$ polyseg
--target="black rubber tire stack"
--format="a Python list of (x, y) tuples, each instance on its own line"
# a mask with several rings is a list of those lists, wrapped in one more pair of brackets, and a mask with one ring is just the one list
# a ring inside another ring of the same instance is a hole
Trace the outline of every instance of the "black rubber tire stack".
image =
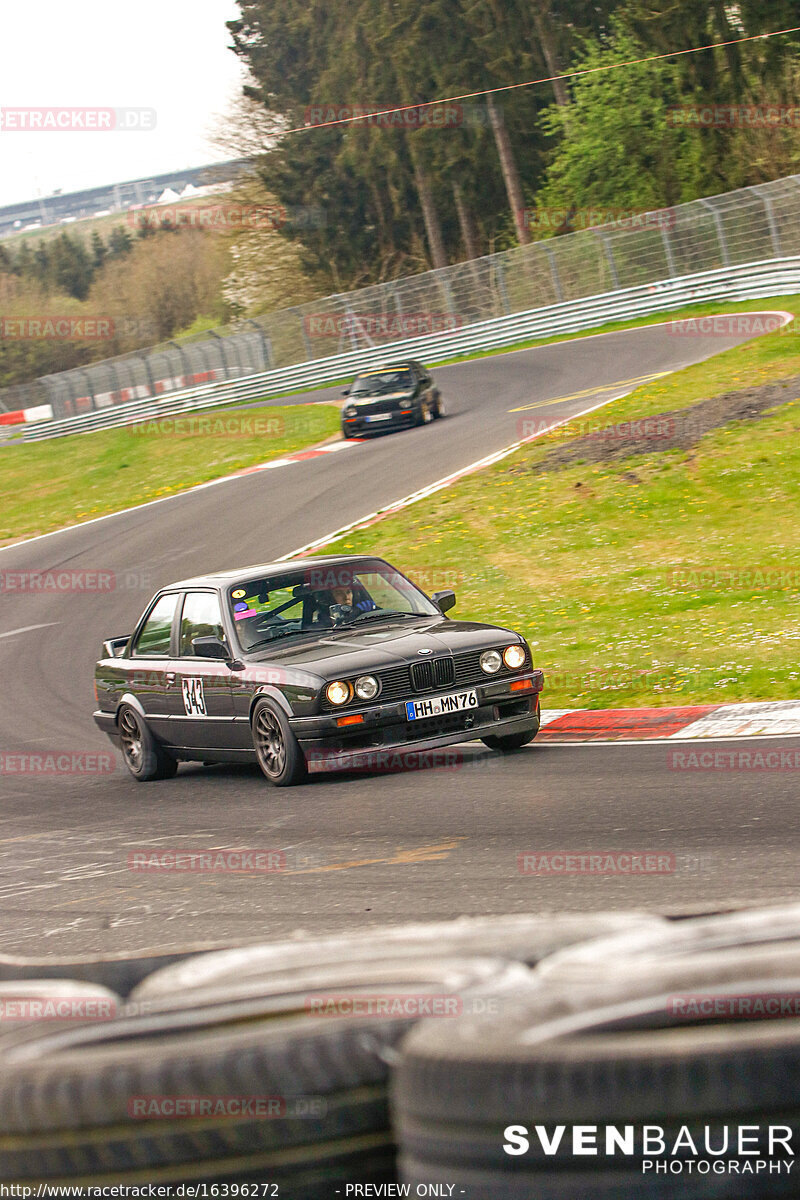
[[(409, 1184), (447, 1183), (473, 1200), (626, 1200), (661, 1196), (676, 1200), (800, 1195), (800, 1181), (793, 1170), (776, 1172), (773, 1164), (791, 1159), (779, 1141), (769, 1153), (768, 1127), (787, 1127), (797, 1148), (800, 1131), (800, 1023), (794, 1014), (800, 1013), (800, 907), (672, 923), (663, 928), (584, 943), (546, 959), (494, 1016), (420, 1023), (404, 1041), (393, 1085), (394, 1121), (400, 1147), (401, 1177)], [(659, 1174), (642, 1148), (640, 1132), (644, 1125), (663, 1127), (669, 1150), (684, 1125), (700, 1153), (693, 1154), (688, 1140)], [(741, 1173), (748, 1158), (739, 1154), (736, 1141), (741, 1124), (760, 1127), (759, 1158), (769, 1164), (759, 1175)], [(727, 1125), (735, 1168), (700, 1173), (706, 1125), (712, 1147), (719, 1150)], [(637, 1140), (632, 1156), (604, 1154), (605, 1126), (633, 1126)], [(599, 1126), (598, 1155), (572, 1153), (575, 1126)], [(509, 1126), (526, 1128), (530, 1142), (525, 1154), (507, 1154)], [(545, 1154), (536, 1125), (551, 1139), (560, 1124), (565, 1127), (556, 1153)]]

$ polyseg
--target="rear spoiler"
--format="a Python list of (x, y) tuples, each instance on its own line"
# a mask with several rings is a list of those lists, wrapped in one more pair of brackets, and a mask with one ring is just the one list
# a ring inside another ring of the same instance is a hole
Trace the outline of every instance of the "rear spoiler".
[(102, 657), (107, 659), (121, 656), (129, 640), (130, 634), (125, 636), (112, 638), (104, 641), (102, 651)]

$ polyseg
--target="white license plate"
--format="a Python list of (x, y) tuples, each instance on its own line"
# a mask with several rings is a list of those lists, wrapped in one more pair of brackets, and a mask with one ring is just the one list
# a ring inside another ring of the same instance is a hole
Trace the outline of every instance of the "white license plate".
[(411, 721), (478, 708), (477, 692), (472, 689), (467, 691), (446, 695), (435, 696), (422, 700), (405, 702), (407, 719)]
[(377, 414), (367, 415), (365, 419), (368, 422), (374, 422), (390, 420), (392, 417), (392, 413), (386, 413), (384, 414)]

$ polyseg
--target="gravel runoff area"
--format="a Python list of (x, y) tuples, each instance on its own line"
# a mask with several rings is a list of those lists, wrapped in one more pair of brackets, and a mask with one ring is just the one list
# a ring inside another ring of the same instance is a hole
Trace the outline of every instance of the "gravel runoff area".
[[(647, 416), (604, 427), (599, 427), (578, 438), (570, 438), (568, 444), (549, 450), (541, 460), (529, 465), (519, 465), (512, 470), (516, 474), (538, 474), (579, 463), (600, 463), (623, 460), (633, 456), (678, 449), (687, 450), (713, 430), (737, 421), (758, 420), (769, 411), (800, 397), (800, 375), (785, 380), (725, 393), (699, 402), (689, 407)], [(564, 426), (564, 437), (568, 434), (570, 426)]]

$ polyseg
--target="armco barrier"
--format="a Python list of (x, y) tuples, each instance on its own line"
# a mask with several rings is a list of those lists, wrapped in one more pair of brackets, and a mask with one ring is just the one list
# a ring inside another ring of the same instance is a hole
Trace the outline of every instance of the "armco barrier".
[(11, 412), (0, 412), (0, 425), (12, 426), (45, 420), (52, 420), (54, 413), (51, 405), (41, 405), (33, 408)]
[(800, 292), (800, 256), (755, 262), (662, 281), (476, 323), (457, 329), (302, 363), (225, 382), (209, 384), (164, 396), (118, 405), (102, 411), (24, 427), (21, 441), (36, 441), (104, 428), (130, 425), (160, 415), (171, 415), (282, 395), (292, 390), (328, 384), (388, 361), (416, 357), (432, 363), (456, 356), (510, 346), (524, 341), (579, 332), (616, 321), (633, 319), (690, 305), (711, 302), (735, 302)]

